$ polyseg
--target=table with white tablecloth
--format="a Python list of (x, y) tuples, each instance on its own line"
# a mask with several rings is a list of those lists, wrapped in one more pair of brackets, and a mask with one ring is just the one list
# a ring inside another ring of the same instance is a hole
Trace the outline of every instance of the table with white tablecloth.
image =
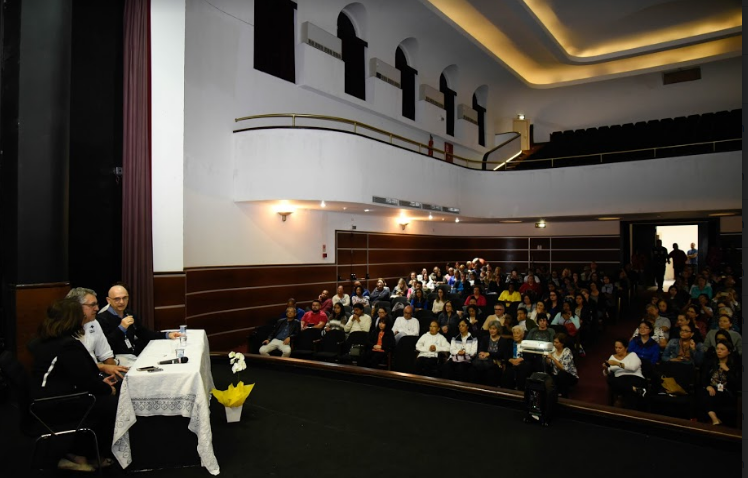
[[(178, 416), (189, 418), (188, 429), (197, 436), (197, 450), (202, 465), (213, 475), (218, 475), (220, 470), (213, 451), (210, 418), (210, 392), (213, 387), (207, 336), (204, 330), (188, 330), (186, 347), (184, 355), (190, 360), (186, 363), (157, 365), (161, 361), (175, 358), (179, 340), (152, 340), (138, 357), (135, 363), (125, 377), (121, 387), (112, 448), (113, 454), (124, 469), (132, 463), (129, 429), (137, 422), (137, 417)], [(150, 372), (136, 369), (154, 365), (160, 367), (164, 371)]]

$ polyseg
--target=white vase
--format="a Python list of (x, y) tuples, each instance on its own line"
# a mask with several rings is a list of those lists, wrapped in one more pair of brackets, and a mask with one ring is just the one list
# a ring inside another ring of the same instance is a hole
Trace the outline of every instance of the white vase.
[(241, 418), (242, 405), (234, 407), (225, 407), (226, 413), (227, 422), (230, 423), (235, 422), (239, 422)]

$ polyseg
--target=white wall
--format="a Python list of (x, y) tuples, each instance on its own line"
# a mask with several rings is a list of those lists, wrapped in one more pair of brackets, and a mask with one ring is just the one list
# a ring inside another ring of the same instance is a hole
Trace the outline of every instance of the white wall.
[[(487, 172), (453, 166), (438, 160), (349, 134), (303, 130), (274, 129), (242, 132), (234, 135), (236, 161), (234, 179), (234, 198), (238, 201), (285, 200), (343, 201), (357, 203), (371, 203), (372, 196), (388, 197), (458, 208), (465, 217), (506, 219), (515, 218), (601, 215), (606, 216), (630, 213), (655, 213), (665, 211), (704, 211), (741, 208), (742, 182), (740, 175), (724, 172), (739, 172), (743, 166), (741, 151), (581, 167), (523, 171)], [(681, 194), (683, 184), (697, 183), (710, 194), (703, 195)], [(266, 179), (282, 177), (294, 187), (284, 189)]]
[(153, 262), (155, 271), (183, 271), (183, 196), (184, 168), (183, 164), (184, 150), (184, 53), (185, 27), (185, 0), (159, 0), (151, 3), (151, 53), (153, 66), (151, 75), (152, 119), (152, 204)]
[[(335, 229), (350, 228), (350, 218), (342, 219), (333, 213), (300, 212), (284, 224), (262, 206), (235, 202), (235, 176), (247, 171), (234, 163), (233, 129), (235, 117), (280, 112), (302, 112), (338, 116), (359, 121), (426, 143), (429, 133), (419, 122), (389, 117), (351, 96), (335, 97), (274, 78), (253, 69), (253, 2), (240, 0), (185, 0), (183, 194), (173, 187), (161, 206), (172, 215), (183, 205), (183, 266), (320, 262), (320, 245), (326, 243), (330, 252)], [(700, 109), (703, 102), (724, 108), (741, 98), (734, 79), (721, 86), (705, 81), (683, 84), (677, 95), (654, 91), (653, 78), (617, 80), (554, 90), (533, 90), (524, 86), (511, 74), (415, 0), (361, 0), (367, 13), (362, 35), (369, 44), (367, 55), (394, 64), (395, 47), (406, 38), (414, 38), (418, 48), (412, 54), (419, 82), (437, 86), (440, 73), (451, 64), (458, 66), (456, 103), (471, 104), (473, 92), (481, 85), (488, 85), (487, 137), (508, 129), (515, 114), (524, 113), (536, 124), (536, 141), (539, 132), (580, 127), (594, 116), (602, 124), (620, 123), (634, 111), (643, 111), (644, 118), (669, 116), (686, 108)], [(540, 172), (527, 182), (534, 194), (508, 181), (502, 182), (497, 201), (471, 204), (458, 198), (457, 192), (445, 188), (442, 193), (473, 214), (491, 217), (544, 213), (566, 197), (581, 197), (569, 185), (578, 186), (578, 175), (602, 176), (595, 168), (577, 168), (568, 172)], [(347, 151), (352, 160), (360, 154), (371, 161), (353, 168), (343, 167), (324, 175), (317, 169), (302, 177), (290, 157), (281, 155), (274, 145), (244, 158), (251, 162), (282, 162), (289, 167), (262, 176), (266, 200), (283, 191), (307, 192), (310, 182), (319, 191), (335, 192), (341, 182), (370, 187), (370, 172), (380, 168), (379, 161), (393, 153), (370, 155), (359, 150)], [(333, 34), (339, 10), (350, 2), (341, 0), (298, 0), (297, 27), (307, 20)], [(154, 254), (179, 254), (178, 226), (154, 235)], [(398, 197), (405, 197), (410, 189), (424, 190), (421, 171), (397, 181)], [(288, 145), (299, 160), (310, 156), (323, 167), (332, 152), (307, 149), (298, 151), (298, 145)], [(361, 218), (359, 230), (386, 231), (398, 227), (390, 220)], [(443, 175), (436, 162), (425, 166), (426, 176), (449, 188), (457, 179)], [(635, 168), (644, 176), (660, 171), (652, 164), (631, 163), (628, 178), (637, 178)], [(469, 187), (484, 192), (495, 186), (487, 176), (474, 178)], [(695, 200), (661, 192), (664, 204), (691, 203)], [(609, 194), (603, 185), (583, 183), (595, 190), (595, 199)], [(153, 61), (154, 77), (170, 69), (167, 63)], [(503, 228), (476, 225), (487, 235), (502, 234)], [(586, 223), (577, 233), (612, 227)], [(157, 265), (172, 271), (177, 261), (171, 259)], [(737, 69), (723, 63), (714, 67), (735, 74)], [(167, 3), (153, 2), (179, 11), (181, 2)], [(455, 154), (468, 154), (470, 149), (456, 146)], [(176, 51), (182, 39), (172, 31)], [(592, 208), (611, 212), (593, 200)], [(619, 202), (610, 202), (620, 210), (628, 207)], [(458, 226), (457, 235), (472, 231)], [(651, 188), (660, 188), (659, 178), (647, 179), (658, 183)], [(579, 210), (577, 199), (569, 214)], [(436, 138), (436, 148), (442, 145), (443, 138)], [(179, 131), (166, 135), (174, 140)], [(704, 92), (707, 83), (714, 92)], [(730, 202), (718, 197), (716, 203)]]

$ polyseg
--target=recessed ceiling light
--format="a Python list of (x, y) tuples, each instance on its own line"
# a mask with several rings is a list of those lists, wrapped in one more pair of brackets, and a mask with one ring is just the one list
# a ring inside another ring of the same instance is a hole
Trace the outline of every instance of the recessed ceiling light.
[(458, 223), (460, 222), (459, 218), (455, 218), (455, 222)]
[(370, 212), (370, 209), (365, 209), (364, 212)]
[(343, 210), (347, 210), (347, 207), (343, 207)]
[(600, 221), (608, 221), (619, 220), (622, 218), (618, 217), (598, 217), (600, 218), (596, 218)]
[(428, 219), (431, 220), (433, 219), (433, 217), (431, 213), (429, 213)]
[(323, 208), (327, 207), (326, 206), (326, 204), (324, 200), (322, 202), (321, 200), (320, 206)]
[(498, 222), (503, 223), (520, 223), (523, 221), (519, 220), (501, 220)]
[(708, 215), (711, 217), (718, 217), (733, 216), (737, 214), (733, 212), (720, 212), (718, 213), (712, 213)]
[(542, 220), (540, 222), (536, 222), (535, 225), (536, 228), (546, 228), (547, 226), (546, 222)]

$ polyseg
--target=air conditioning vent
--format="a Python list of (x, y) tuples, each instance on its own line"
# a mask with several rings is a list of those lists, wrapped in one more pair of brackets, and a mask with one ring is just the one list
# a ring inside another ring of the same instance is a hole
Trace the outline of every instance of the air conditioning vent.
[(676, 84), (676, 83), (700, 80), (701, 78), (701, 72), (700, 67), (695, 67), (697, 68), (692, 68), (663, 73), (663, 85)]
[(316, 49), (337, 59), (342, 61), (342, 41), (335, 36), (309, 22), (302, 23), (301, 37), (301, 41)]
[(401, 88), (401, 74), (399, 70), (392, 66), (377, 58), (372, 58), (370, 61), (370, 71), (371, 75), (397, 88)]
[(438, 90), (426, 84), (421, 84), (419, 92), (419, 100), (425, 101), (434, 105), (442, 109), (445, 109), (444, 102), (444, 94)]
[(478, 118), (478, 114), (474, 109), (467, 105), (463, 104), (459, 104), (457, 110), (457, 118), (462, 119), (475, 125), (479, 127)]

